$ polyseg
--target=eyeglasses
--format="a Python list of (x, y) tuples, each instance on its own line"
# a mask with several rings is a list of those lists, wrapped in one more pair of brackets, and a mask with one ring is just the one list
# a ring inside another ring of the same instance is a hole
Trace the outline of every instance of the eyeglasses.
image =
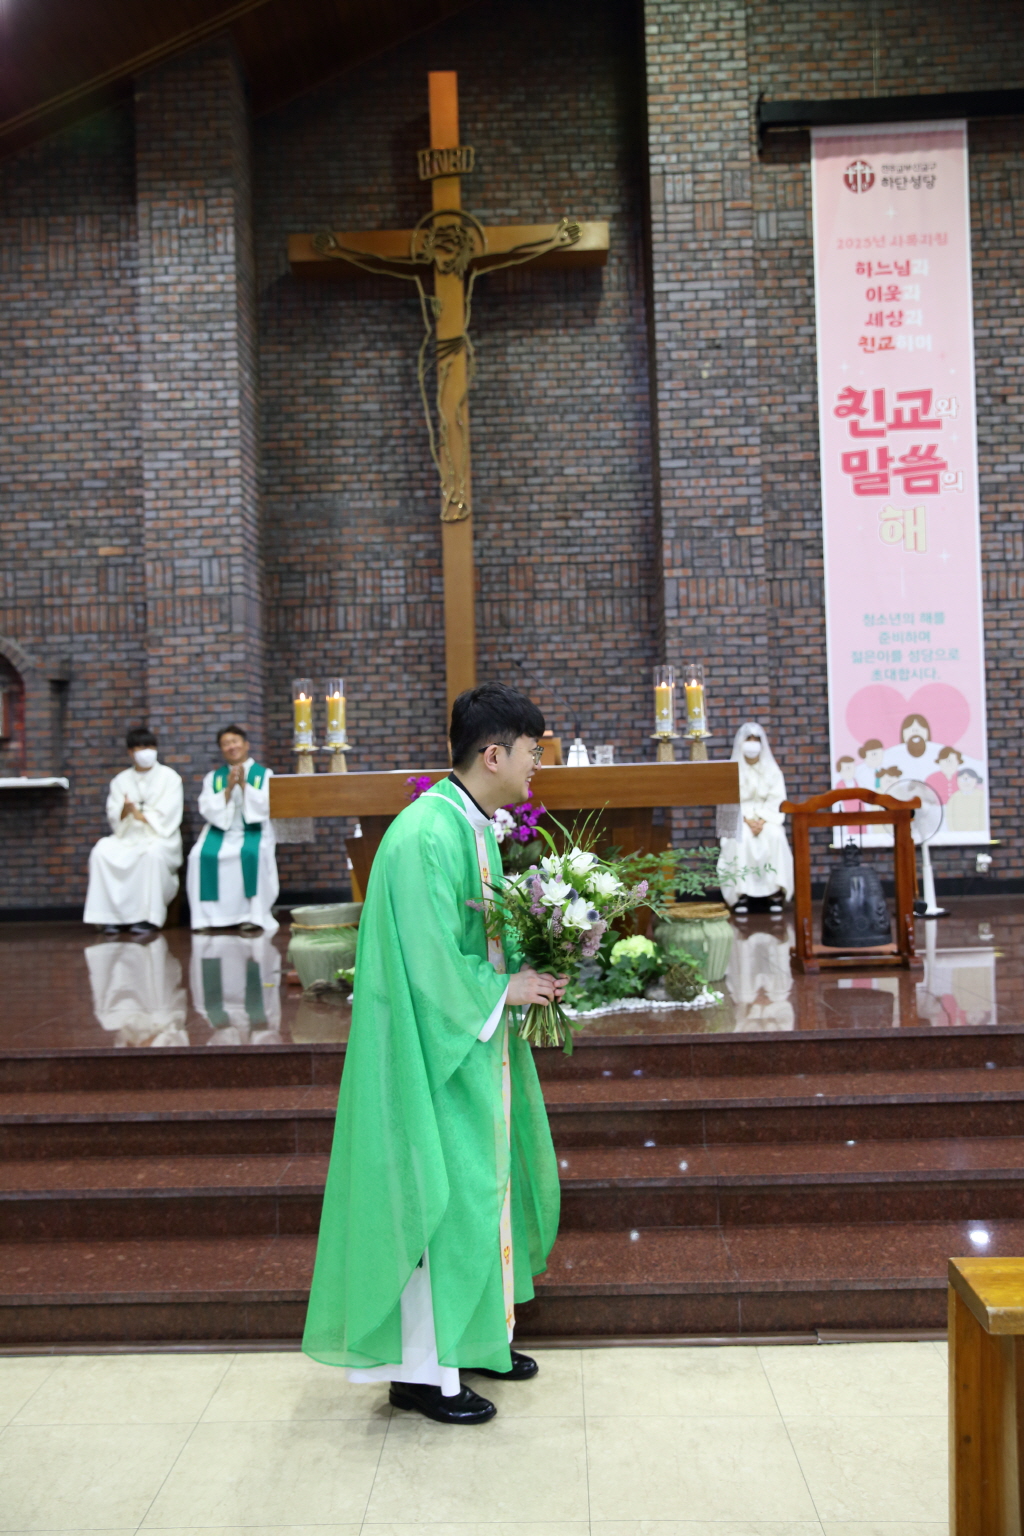
[[(535, 765), (539, 767), (541, 764), (544, 750), (543, 746), (539, 746), (533, 749), (529, 749)], [(478, 748), (478, 753), (482, 754), (488, 750), (491, 745), (498, 746), (503, 744), (488, 744)], [(508, 748), (502, 749), (508, 752)]]

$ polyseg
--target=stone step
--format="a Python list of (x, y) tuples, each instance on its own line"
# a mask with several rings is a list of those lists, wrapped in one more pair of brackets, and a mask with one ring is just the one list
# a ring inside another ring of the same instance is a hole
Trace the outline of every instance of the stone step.
[[(755, 1035), (723, 1033), (669, 1035), (643, 1032), (645, 1014), (610, 1016), (599, 1021), (600, 1032), (578, 1036), (572, 1056), (553, 1050), (534, 1051), (538, 1071), (545, 1080), (589, 1079), (609, 1072), (617, 1078), (640, 1068), (649, 1076), (696, 1077), (938, 1068), (982, 1068), (992, 1059), (1001, 1067), (1024, 1066), (1024, 1025), (1004, 1024), (990, 1028), (961, 1028), (801, 1031)], [(129, 1049), (96, 1048), (0, 1051), (0, 1093), (118, 1091), (141, 1089), (232, 1088), (336, 1085), (340, 1080), (346, 1048), (343, 1044), (265, 1045), (250, 1050), (212, 1045), (205, 1048)]]
[[(536, 1299), (517, 1308), (518, 1340), (538, 1339), (791, 1333), (827, 1329), (888, 1330), (941, 1328), (945, 1322), (947, 1257), (979, 1252), (979, 1235), (989, 1257), (1024, 1252), (1024, 1220), (970, 1224), (953, 1222), (759, 1226), (562, 1233), (552, 1254), (548, 1273), (536, 1281)], [(315, 1247), (313, 1236), (277, 1236), (6, 1244), (0, 1274), (0, 1345), (266, 1339), (297, 1339), (301, 1334)]]
[[(852, 1143), (724, 1144), (708, 1146), (586, 1148), (559, 1152), (563, 1231), (618, 1231), (640, 1227), (669, 1228), (939, 1220), (1024, 1219), (1024, 1143), (1017, 1137)], [(327, 1155), (282, 1155), (36, 1160), (0, 1164), (0, 1243), (105, 1239), (317, 1234), (328, 1163)]]
[[(605, 1146), (705, 1145), (726, 1142), (831, 1141), (1014, 1135), (1019, 1128), (1024, 1091), (1024, 1067), (991, 1067), (877, 1072), (657, 1078), (637, 1067), (629, 1076), (545, 1081), (544, 1089), (555, 1145), (563, 1149)], [(264, 1086), (256, 1088), (211, 1088), (7, 1093), (0, 1096), (0, 1156), (7, 1159), (127, 1156), (323, 1153), (330, 1150), (337, 1095), (335, 1086)]]

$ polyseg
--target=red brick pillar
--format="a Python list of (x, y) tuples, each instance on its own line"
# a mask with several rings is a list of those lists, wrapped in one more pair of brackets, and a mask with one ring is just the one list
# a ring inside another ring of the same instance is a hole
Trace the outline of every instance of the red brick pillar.
[(235, 719), (249, 729), (257, 753), (263, 748), (260, 530), (257, 473), (255, 323), (250, 217), (250, 164), (248, 119), (238, 64), (229, 40), (218, 39), (139, 78), (136, 90), (136, 154), (139, 258), (140, 387), (149, 718), (168, 760), (183, 773), (190, 796), (200, 774), (215, 761), (218, 726)]

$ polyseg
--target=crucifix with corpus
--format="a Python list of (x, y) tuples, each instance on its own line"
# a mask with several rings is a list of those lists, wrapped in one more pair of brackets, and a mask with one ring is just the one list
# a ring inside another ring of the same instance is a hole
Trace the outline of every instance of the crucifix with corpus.
[[(393, 276), (417, 284), (425, 329), (418, 360), (419, 378), (433, 457), (440, 477), (447, 689), (449, 709), (456, 695), (476, 682), (472, 500), (470, 469), (468, 397), (473, 370), (473, 351), (469, 333), (473, 285), (479, 273), (528, 262), (544, 266), (601, 266), (607, 262), (609, 235), (607, 222), (578, 223), (565, 218), (555, 225), (484, 226), (462, 207), (461, 177), (473, 170), (474, 150), (459, 143), (457, 75), (453, 72), (429, 73), (430, 147), (419, 152), (419, 175), (432, 184), (432, 209), (413, 229), (297, 234), (289, 238), (289, 260), (294, 275), (321, 278), (368, 274)], [(437, 384), (433, 404), (428, 397), (426, 371), (431, 345), (436, 353)], [(433, 272), (433, 293), (426, 292), (425, 278)]]

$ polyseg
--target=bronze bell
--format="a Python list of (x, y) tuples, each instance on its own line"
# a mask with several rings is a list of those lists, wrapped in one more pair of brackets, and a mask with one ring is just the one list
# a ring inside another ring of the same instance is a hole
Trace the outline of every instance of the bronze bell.
[(889, 911), (879, 877), (872, 867), (861, 865), (860, 851), (854, 842), (849, 841), (843, 850), (842, 861), (832, 865), (823, 897), (822, 920), (822, 944), (837, 949), (857, 949), (892, 943), (891, 921)]

